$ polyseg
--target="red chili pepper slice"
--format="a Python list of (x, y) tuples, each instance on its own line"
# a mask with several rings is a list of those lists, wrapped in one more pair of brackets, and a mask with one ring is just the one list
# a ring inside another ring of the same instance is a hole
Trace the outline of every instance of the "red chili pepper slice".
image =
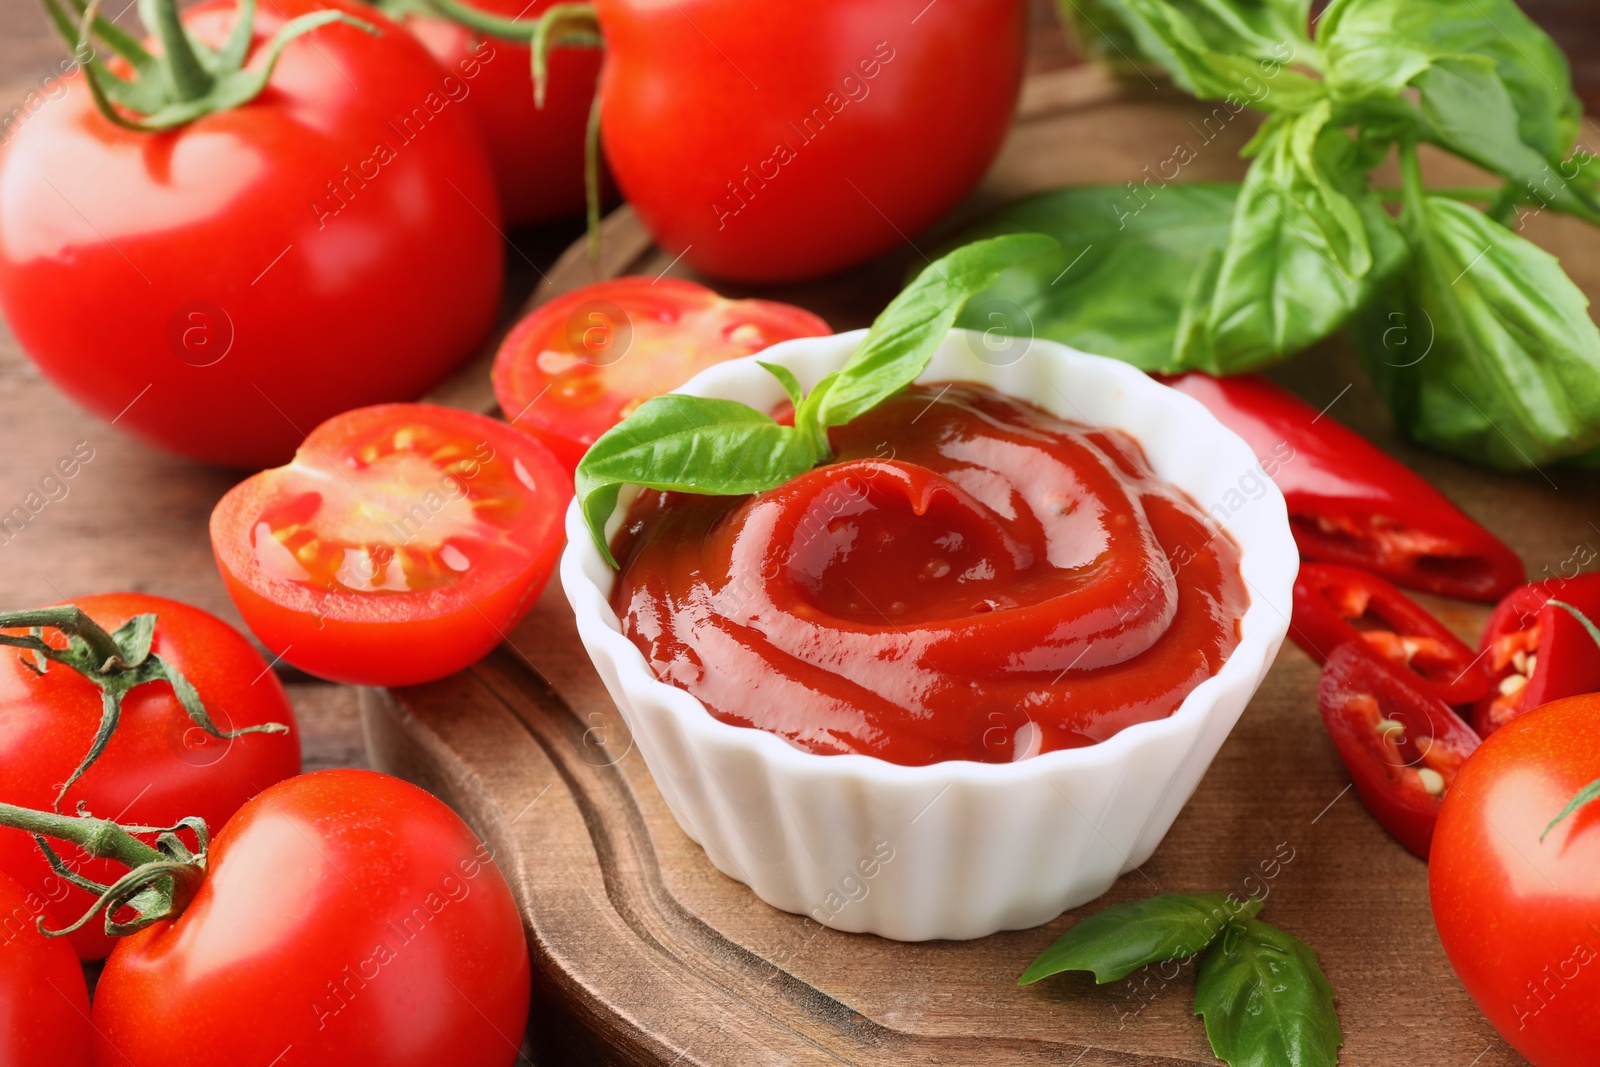
[(1292, 640), (1321, 664), (1335, 647), (1351, 641), (1361, 641), (1369, 651), (1411, 674), (1413, 684), (1420, 693), (1452, 705), (1468, 704), (1487, 694), (1491, 682), (1479, 656), (1424, 608), (1410, 599), (1389, 581), (1369, 572), (1336, 564), (1302, 564), (1294, 588)]
[(1492, 601), (1527, 579), (1523, 563), (1510, 548), (1461, 511), (1429, 483), (1362, 437), (1264, 378), (1252, 374), (1217, 379), (1199, 372), (1161, 380), (1198, 400), (1256, 451), (1265, 471), (1284, 493), (1295, 538), (1303, 558), (1358, 567), (1378, 573), (1401, 586), (1461, 599)]
[(1317, 694), (1324, 722), (1365, 806), (1383, 827), (1411, 852), (1426, 860), (1442, 800), (1460, 768), (1480, 742), (1478, 735), (1442, 701), (1422, 694), (1414, 686), (1409, 675), (1371, 654), (1360, 642), (1348, 642), (1330, 653)]
[(1557, 577), (1516, 589), (1498, 604), (1491, 616), (1480, 647), (1491, 689), (1473, 709), (1473, 725), (1483, 737), (1535, 707), (1557, 699), (1600, 690), (1600, 651), (1582, 623), (1567, 611), (1548, 603), (1553, 599), (1570, 604), (1592, 620), (1600, 621), (1600, 573), (1590, 573), (1568, 578)]

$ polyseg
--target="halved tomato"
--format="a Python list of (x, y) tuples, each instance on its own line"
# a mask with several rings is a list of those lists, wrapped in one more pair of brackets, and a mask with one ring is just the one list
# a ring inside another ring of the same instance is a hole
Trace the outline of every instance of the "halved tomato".
[(509, 333), (498, 352), (494, 369), (494, 388), (506, 420), (542, 441), (572, 471), (592, 443), (647, 399), (676, 388), (703, 369), (718, 362), (750, 355), (782, 340), (831, 334), (828, 323), (801, 308), (765, 300), (730, 300), (699, 284), (672, 278), (627, 277), (587, 286), (559, 296), (535, 309)]
[(209, 530), (224, 583), (249, 627), (271, 652), (306, 672), (334, 681), (369, 685), (406, 685), (436, 679), (468, 666), (488, 652), (523, 615), (545, 585), (562, 546), (561, 518), (571, 494), (570, 476), (541, 444), (503, 423), (475, 413), (421, 404), (391, 404), (353, 410), (321, 424), (308, 436), (289, 465), (261, 472), (232, 489), (214, 509)]

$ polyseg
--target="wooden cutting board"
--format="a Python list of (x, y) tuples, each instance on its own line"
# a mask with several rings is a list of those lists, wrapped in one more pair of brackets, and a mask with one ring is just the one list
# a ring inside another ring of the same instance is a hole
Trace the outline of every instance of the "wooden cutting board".
[[(1348, 1065), (1494, 1067), (1522, 1062), (1472, 1007), (1439, 947), (1429, 914), (1425, 866), (1384, 835), (1355, 798), (1314, 706), (1315, 666), (1288, 646), (1162, 847), (1142, 870), (1123, 877), (1105, 898), (1042, 927), (963, 943), (906, 944), (836, 932), (771, 908), (719, 872), (677, 827), (579, 643), (562, 593), (553, 585), (502, 647), (473, 669), (431, 685), (364, 695), (364, 723), (373, 764), (418, 782), (453, 804), (492, 844), (522, 904), (538, 974), (529, 1043), (539, 1063), (741, 1066), (814, 1064), (1167, 1065), (1215, 1063), (1192, 1007), (1191, 967), (1098, 987), (1085, 975), (1067, 975), (1023, 990), (1015, 984), (1022, 967), (1072, 923), (1097, 907), (1158, 892), (1216, 890), (1269, 894), (1264, 917), (1316, 946), (1338, 995)], [(1186, 142), (1200, 149), (1184, 180), (1237, 177), (1245, 120), (1201, 145), (1199, 109), (1175, 91), (1123, 86), (1082, 68), (1029, 81), (1021, 120), (988, 182), (959, 215), (1053, 185), (1133, 179)], [(1523, 553), (1536, 577), (1593, 556), (1600, 543), (1600, 478), (1553, 470), (1519, 477), (1492, 475), (1399, 445), (1343, 344), (1329, 344), (1295, 361), (1279, 377), (1316, 406), (1365, 432), (1417, 468)], [(920, 256), (909, 246), (852, 275), (763, 294), (806, 305), (843, 330), (870, 322)], [(609, 217), (598, 262), (575, 246), (542, 283), (535, 299), (620, 273), (684, 273), (623, 208)], [(1590, 230), (1542, 218), (1534, 230), (1591, 292), (1600, 292), (1600, 261)], [(485, 360), (436, 394), (445, 403), (492, 409)], [(1487, 611), (1478, 606), (1429, 601), (1449, 623), (1474, 640)]]

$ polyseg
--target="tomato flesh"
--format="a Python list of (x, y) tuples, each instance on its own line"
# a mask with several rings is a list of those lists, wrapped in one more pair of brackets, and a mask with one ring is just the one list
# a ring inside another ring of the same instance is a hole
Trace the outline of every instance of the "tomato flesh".
[(290, 465), (255, 475), (225, 496), (211, 519), (213, 545), (225, 582), (251, 629), (274, 653), (311, 674), (354, 684), (399, 685), (431, 680), (461, 669), (486, 653), (523, 614), (549, 577), (561, 544), (560, 520), (571, 491), (566, 473), (539, 443), (493, 419), (471, 413), (424, 405), (386, 405), (347, 413), (322, 425), (307, 438)]
[(504, 415), (512, 424), (538, 438), (571, 470), (595, 440), (648, 399), (678, 387), (705, 368), (719, 362), (751, 355), (783, 340), (832, 333), (825, 321), (803, 309), (766, 300), (729, 300), (700, 285), (680, 279), (629, 277), (580, 288), (545, 303), (520, 322), (502, 344), (494, 369), (494, 387)]
[(1578, 791), (1600, 777), (1600, 694), (1591, 693), (1548, 703), (1499, 727), (1462, 767), (1440, 813), (1430, 856), (1429, 885), (1434, 920), (1442, 943), (1466, 990), (1504, 1038), (1536, 1067), (1590, 1067), (1600, 1046), (1600, 805), (1592, 802), (1545, 830)]

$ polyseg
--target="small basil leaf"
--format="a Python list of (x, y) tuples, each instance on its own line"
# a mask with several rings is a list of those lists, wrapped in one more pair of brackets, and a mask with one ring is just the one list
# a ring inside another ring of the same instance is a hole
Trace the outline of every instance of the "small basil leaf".
[(1324, 57), (1328, 84), (1338, 98), (1377, 94), (1395, 98), (1440, 55), (1474, 55), (1490, 59), (1515, 108), (1520, 139), (1553, 163), (1566, 157), (1575, 142), (1582, 116), (1582, 105), (1573, 91), (1569, 66), (1560, 48), (1511, 0), (1334, 0), (1319, 21), (1318, 46)]
[(1077, 923), (1028, 966), (1018, 983), (1025, 986), (1064, 971), (1093, 971), (1098, 984), (1120, 979), (1151, 963), (1192, 956), (1213, 942), (1237, 917), (1253, 917), (1261, 908), (1262, 900), (1250, 897), (1241, 902), (1219, 893), (1168, 894), (1108, 907)]
[[(1060, 240), (1061, 251), (1006, 271), (993, 285), (969, 301), (956, 325), (986, 330), (993, 307), (1018, 308), (1038, 336), (1125, 361), (1149, 372), (1178, 371), (1174, 340), (1189, 289), (1209, 257), (1219, 258), (1227, 240), (1239, 187), (1235, 184), (1185, 182), (1168, 185), (1152, 196), (1141, 197), (1122, 185), (1069, 187), (1038, 195), (1008, 206), (966, 232), (969, 239), (1011, 232), (1044, 232)], [(1174, 155), (1175, 162), (1193, 159), (1192, 147), (1186, 156)]]
[(1196, 1013), (1203, 1016), (1207, 1035), (1215, 1054), (1233, 1067), (1335, 1067), (1343, 1038), (1334, 1002), (1334, 991), (1321, 970), (1316, 952), (1302, 941), (1259, 920), (1250, 917), (1230, 925), (1226, 934), (1202, 957), (1197, 971), (1195, 993)]
[[(1471, 207), (1409, 189), (1401, 226), (1412, 249), (1412, 266), (1391, 299), (1371, 311), (1353, 335), (1362, 349), (1363, 361), (1400, 430), (1419, 443), (1462, 458), (1507, 470), (1526, 469), (1600, 445), (1600, 332), (1588, 315), (1588, 300), (1552, 256)], [(1401, 353), (1391, 343), (1398, 327), (1407, 344)]]
[(1231, 100), (1271, 110), (1294, 110), (1322, 95), (1318, 82), (1286, 65), (1314, 58), (1307, 36), (1307, 5), (1296, 0), (1196, 0), (1181, 4), (1166, 0), (1113, 0), (1142, 52), (1163, 66), (1181, 88), (1200, 98)]
[(712, 495), (739, 495), (766, 490), (810, 469), (819, 458), (807, 436), (738, 401), (668, 394), (650, 399), (594, 443), (578, 465), (575, 478), (576, 492), (592, 535), (606, 560), (616, 566), (605, 537), (605, 525), (616, 505), (621, 485), (633, 484), (656, 489)]
[(912, 382), (925, 369), (935, 348), (947, 335), (963, 304), (974, 294), (990, 286), (1006, 268), (1055, 252), (1060, 246), (1053, 238), (1040, 234), (1013, 234), (965, 244), (927, 266), (877, 317), (861, 345), (839, 373), (821, 404), (818, 416), (822, 426), (844, 425)]
[(1541, 153), (1521, 140), (1513, 100), (1497, 73), (1493, 61), (1485, 57), (1463, 55), (1441, 57), (1415, 79), (1424, 116), (1429, 120), (1431, 141), (1533, 193), (1544, 205), (1600, 223), (1600, 207), (1585, 195), (1585, 187), (1570, 180), (1577, 175), (1566, 166), (1555, 167)]
[(831, 449), (824, 426), (820, 419), (821, 406), (839, 375), (837, 371), (822, 378), (797, 407), (795, 413), (795, 426), (812, 440), (814, 448), (820, 458), (825, 459), (831, 455)]
[(1238, 201), (1228, 242), (1214, 281), (1190, 293), (1209, 302), (1203, 313), (1190, 307), (1178, 355), (1182, 365), (1219, 374), (1239, 373), (1285, 358), (1334, 333), (1372, 294), (1373, 286), (1388, 277), (1404, 261), (1407, 251), (1394, 223), (1366, 187), (1363, 151), (1343, 130), (1330, 127), (1331, 110), (1326, 100), (1297, 116), (1274, 116), (1262, 130), (1259, 157), (1252, 166)]
[(797, 411), (802, 402), (804, 394), (799, 379), (786, 367), (757, 360), (757, 363), (779, 381), (793, 406)]

